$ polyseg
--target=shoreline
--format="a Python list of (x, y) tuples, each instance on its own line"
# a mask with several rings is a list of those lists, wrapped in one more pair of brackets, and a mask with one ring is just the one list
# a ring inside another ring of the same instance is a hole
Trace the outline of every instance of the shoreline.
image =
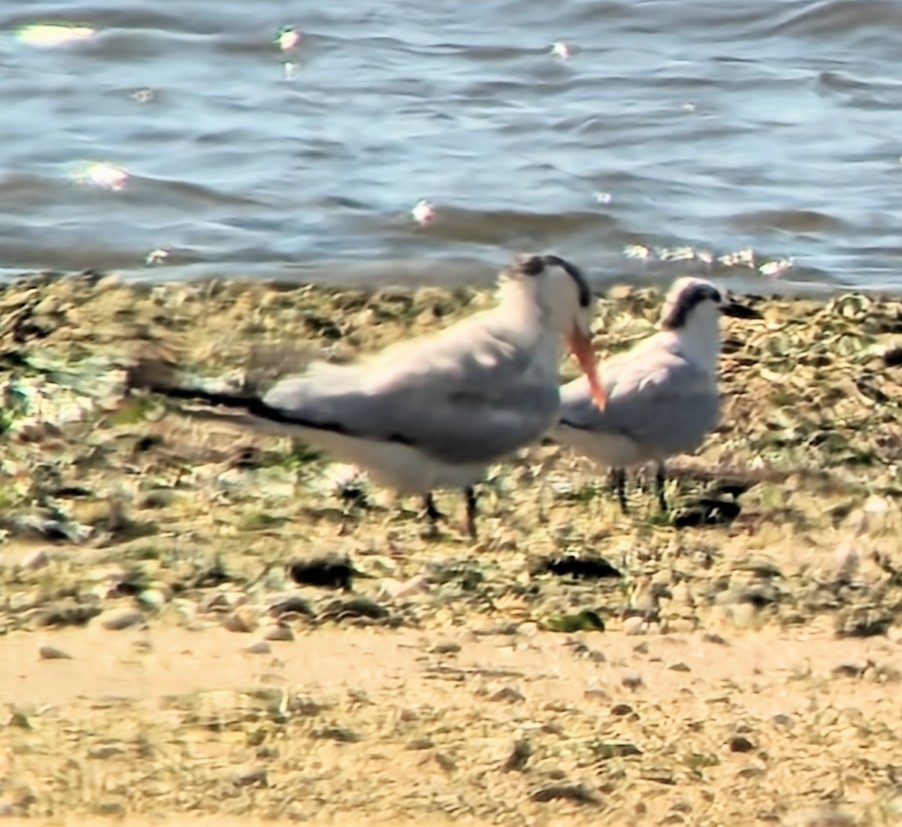
[[(902, 303), (851, 293), (825, 301), (739, 297), (755, 318), (723, 319), (723, 423), (695, 457), (680, 459), (668, 496), (689, 514), (724, 481), (745, 474), (734, 518), (677, 529), (657, 512), (652, 494), (632, 479), (630, 516), (622, 516), (601, 470), (553, 445), (538, 445), (491, 470), (482, 497), (483, 538), (472, 544), (463, 533), (463, 502), (443, 491), (438, 506), (451, 517), (436, 539), (425, 535), (413, 507), (286, 440), (200, 427), (143, 396), (122, 400), (121, 364), (144, 350), (179, 356), (198, 376), (282, 371), (311, 348), (341, 360), (491, 305), (491, 292), (473, 289), (366, 290), (233, 282), (137, 285), (78, 277), (0, 287), (0, 362), (6, 397), (0, 479), (0, 650), (16, 657), (16, 682), (0, 694), (11, 713), (0, 742), (15, 759), (1, 766), (0, 813), (38, 818), (199, 814), (314, 818), (318, 811), (350, 819), (381, 811), (393, 819), (542, 824), (602, 816), (611, 823), (670, 818), (696, 824), (742, 824), (763, 811), (781, 823), (815, 825), (803, 815), (831, 802), (863, 823), (892, 823), (902, 803), (885, 769), (902, 748), (902, 721), (892, 700), (902, 677), (902, 522), (898, 509), (902, 369), (884, 359), (901, 343)], [(650, 333), (662, 298), (659, 290), (616, 288), (598, 302), (595, 347), (602, 356)], [(285, 562), (328, 553), (348, 556), (368, 577), (353, 580), (354, 593), (294, 586), (284, 575)], [(609, 562), (623, 576), (579, 579), (556, 575), (545, 563), (571, 557)], [(104, 702), (106, 682), (139, 689), (150, 670), (159, 689), (152, 704)], [(212, 691), (177, 666), (186, 658), (221, 687), (213, 712), (199, 706)], [(516, 742), (526, 739), (532, 751), (516, 769), (504, 769)], [(314, 662), (331, 663), (342, 691), (328, 690)], [(244, 767), (266, 767), (266, 783), (234, 779)], [(48, 680), (54, 696), (15, 690)], [(557, 673), (547, 685), (534, 677), (540, 663)], [(587, 611), (600, 616), (604, 632), (583, 623)], [(41, 657), (40, 646), (56, 647), (66, 657)], [(788, 711), (759, 705), (775, 697)], [(568, 359), (561, 380), (577, 370)]]

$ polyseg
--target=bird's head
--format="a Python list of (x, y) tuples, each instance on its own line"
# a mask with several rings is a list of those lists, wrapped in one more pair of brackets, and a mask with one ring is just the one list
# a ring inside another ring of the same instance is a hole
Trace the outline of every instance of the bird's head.
[(591, 325), (593, 305), (592, 294), (587, 282), (581, 271), (575, 265), (556, 255), (530, 255), (519, 257), (503, 274), (506, 279), (526, 292), (538, 311), (538, 319), (555, 333), (565, 338), (591, 386), (593, 398), (599, 407), (604, 407), (605, 394), (597, 377), (595, 359), (591, 344)]

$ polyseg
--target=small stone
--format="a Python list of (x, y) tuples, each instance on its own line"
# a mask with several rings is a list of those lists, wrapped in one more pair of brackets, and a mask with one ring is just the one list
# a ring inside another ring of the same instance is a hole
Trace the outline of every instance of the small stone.
[(459, 643), (452, 641), (444, 641), (436, 644), (429, 649), (430, 653), (437, 654), (455, 654), (461, 651), (461, 646)]
[(335, 554), (326, 554), (305, 559), (293, 561), (287, 565), (286, 572), (291, 579), (300, 585), (351, 591), (353, 578), (361, 574), (347, 557)]
[(95, 746), (89, 749), (87, 754), (89, 758), (103, 760), (123, 754), (124, 749), (116, 744), (108, 743)]
[(549, 802), (557, 800), (566, 800), (576, 803), (597, 805), (601, 803), (596, 795), (581, 785), (563, 785), (552, 785), (535, 790), (530, 796), (530, 800), (537, 802)]
[(56, 647), (49, 645), (44, 645), (39, 648), (39, 656), (41, 660), (71, 659), (71, 655), (64, 651)]
[(269, 654), (272, 652), (272, 648), (266, 640), (260, 640), (243, 647), (242, 651), (249, 654)]
[(429, 590), (430, 579), (427, 575), (421, 574), (412, 577), (405, 581), (400, 581), (393, 578), (387, 578), (381, 581), (378, 595), (380, 599), (389, 599), (400, 600), (412, 597), (425, 592)]
[(723, 646), (728, 646), (729, 644), (727, 640), (724, 637), (717, 633), (706, 633), (703, 637), (703, 641), (710, 643)]
[(832, 669), (832, 674), (836, 676), (849, 677), (854, 678), (861, 677), (870, 664), (869, 662), (845, 662)]
[(640, 674), (636, 672), (629, 672), (624, 674), (621, 680), (621, 684), (625, 687), (634, 691), (643, 685), (643, 680)]
[(204, 596), (200, 603), (200, 611), (205, 613), (210, 612), (216, 612), (235, 609), (240, 605), (237, 601), (236, 593), (226, 592), (214, 592)]
[(755, 604), (751, 602), (743, 602), (735, 606), (731, 607), (730, 615), (730, 619), (733, 625), (739, 629), (751, 629), (755, 627), (758, 622), (759, 611)]
[(645, 633), (645, 620), (640, 616), (633, 616), (626, 618), (623, 622), (623, 632), (627, 635), (640, 635)]
[(803, 823), (804, 827), (854, 827), (859, 822), (850, 814), (834, 808), (828, 805), (821, 808), (810, 814)]
[(255, 630), (258, 625), (257, 620), (252, 611), (245, 607), (240, 607), (223, 619), (222, 625), (229, 631), (237, 633), (249, 633)]
[(271, 624), (263, 628), (262, 635), (263, 639), (269, 641), (289, 642), (294, 640), (295, 637), (290, 627), (282, 624)]
[(754, 745), (747, 737), (740, 735), (734, 735), (729, 742), (729, 747), (730, 751), (740, 753), (746, 753), (755, 749)]
[(505, 762), (502, 768), (505, 772), (517, 771), (518, 772), (524, 769), (532, 753), (532, 748), (529, 742), (524, 739), (518, 739), (513, 743), (511, 752)]
[(687, 673), (692, 671), (689, 666), (683, 662), (678, 662), (669, 666), (668, 669), (672, 671)]
[(620, 703), (613, 706), (611, 710), (611, 714), (617, 716), (623, 716), (627, 715), (632, 714), (633, 708), (629, 705), (624, 703)]
[(38, 570), (47, 566), (51, 561), (50, 555), (43, 549), (38, 549), (27, 555), (22, 561), (22, 567), (29, 570)]
[(149, 588), (144, 590), (139, 594), (138, 599), (144, 606), (153, 611), (159, 611), (164, 607), (168, 601), (169, 597), (163, 590), (155, 588)]
[(536, 637), (541, 629), (538, 623), (534, 621), (525, 621), (517, 625), (516, 630), (516, 634), (528, 638)]
[(389, 617), (389, 611), (384, 607), (365, 597), (359, 597), (348, 600), (334, 600), (324, 608), (320, 615), (320, 620), (330, 620), (338, 622), (351, 618), (367, 618), (371, 620), (383, 620)]
[(233, 773), (232, 780), (233, 784), (238, 787), (259, 786), (267, 786), (268, 775), (266, 767), (250, 767)]
[(525, 699), (524, 695), (517, 689), (512, 687), (504, 687), (490, 697), (490, 701), (515, 703), (524, 701)]
[(311, 607), (310, 602), (299, 595), (293, 594), (283, 594), (276, 597), (270, 605), (269, 610), (270, 614), (277, 617), (287, 614), (303, 615), (310, 617), (315, 616), (315, 612)]
[(95, 624), (105, 629), (119, 631), (145, 624), (145, 619), (143, 613), (136, 609), (130, 608), (122, 608), (120, 609), (113, 609), (99, 615), (95, 620)]
[(447, 772), (451, 772), (457, 769), (457, 765), (453, 758), (442, 752), (435, 752), (432, 756), (441, 769)]

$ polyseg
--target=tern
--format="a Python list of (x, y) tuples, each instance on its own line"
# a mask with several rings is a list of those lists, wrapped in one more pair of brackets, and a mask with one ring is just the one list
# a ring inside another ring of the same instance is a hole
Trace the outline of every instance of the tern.
[(599, 364), (597, 372), (607, 401), (602, 408), (593, 403), (593, 393), (582, 376), (561, 388), (561, 415), (550, 436), (611, 470), (621, 509), (626, 513), (625, 467), (656, 462), (656, 491), (662, 511), (668, 509), (664, 494), (666, 458), (696, 450), (720, 420), (720, 401), (717, 383), (717, 366), (720, 350), (719, 314), (723, 296), (713, 284), (703, 279), (686, 277), (677, 280), (667, 292), (658, 331), (629, 350)]
[(301, 374), (280, 379), (265, 394), (214, 392), (160, 378), (160, 371), (139, 363), (131, 370), (130, 387), (205, 404), (207, 418), (223, 419), (249, 427), (293, 436), (367, 472), (376, 483), (404, 495), (422, 495), (426, 515), (433, 525), (442, 517), (435, 504), (433, 490), (463, 489), (466, 500), (468, 533), (475, 539), (477, 509), (475, 487), (491, 464), (540, 439), (558, 419), (560, 404), (559, 370), (564, 342), (568, 344), (586, 377), (592, 404), (604, 405), (604, 394), (596, 376), (590, 333), (593, 303), (590, 288), (578, 267), (555, 255), (520, 256), (500, 274), (497, 305), (429, 336), (401, 342), (349, 364), (313, 363)]

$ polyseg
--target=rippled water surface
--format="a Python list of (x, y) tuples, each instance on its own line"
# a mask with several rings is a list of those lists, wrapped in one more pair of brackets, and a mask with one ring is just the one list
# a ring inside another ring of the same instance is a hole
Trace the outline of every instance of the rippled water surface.
[[(828, 288), (839, 284), (902, 289), (902, 0), (562, 0), (552, 3), (530, 0), (345, 0), (333, 3), (287, 3), (280, 0), (109, 0), (0, 3), (0, 270), (6, 276), (37, 269), (113, 269), (133, 278), (169, 279), (213, 274), (283, 279), (416, 281), (483, 280), (515, 250), (552, 249), (583, 265), (597, 282), (663, 280), (683, 271), (709, 272), (743, 286)], [(419, 224), (411, 212), (422, 199), (432, 206), (432, 219)]]

